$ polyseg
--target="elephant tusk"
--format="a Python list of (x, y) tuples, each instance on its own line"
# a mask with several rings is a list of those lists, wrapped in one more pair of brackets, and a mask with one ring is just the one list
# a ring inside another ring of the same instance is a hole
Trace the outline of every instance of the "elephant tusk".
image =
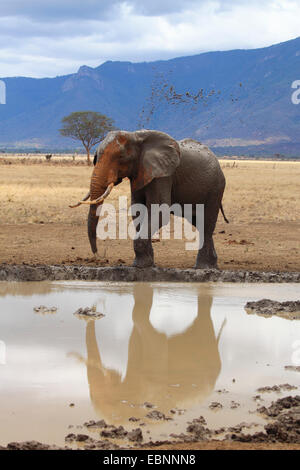
[(108, 196), (112, 190), (114, 186), (114, 183), (110, 183), (107, 188), (105, 192), (99, 197), (95, 200), (91, 201), (85, 201), (87, 202), (81, 201), (81, 204), (87, 204), (91, 205), (100, 203), (101, 202), (108, 197)]
[(83, 201), (79, 201), (77, 204), (73, 205), (69, 205), (70, 208), (75, 208), (79, 206), (90, 197), (90, 190), (87, 195), (81, 200)]

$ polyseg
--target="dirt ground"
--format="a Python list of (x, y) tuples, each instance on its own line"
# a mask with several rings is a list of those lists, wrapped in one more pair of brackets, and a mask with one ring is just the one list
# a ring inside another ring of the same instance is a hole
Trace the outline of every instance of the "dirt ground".
[[(1, 205), (0, 262), (12, 264), (32, 263), (53, 264), (82, 264), (112, 266), (123, 264), (131, 265), (133, 258), (132, 240), (114, 240), (98, 241), (100, 260), (96, 262), (92, 259), (87, 236), (86, 221), (87, 205), (71, 210), (68, 206), (80, 199), (88, 190), (92, 168), (75, 162), (55, 161), (49, 163), (42, 160), (24, 164), (24, 158), (0, 158), (0, 197)], [(300, 251), (298, 242), (300, 237), (300, 215), (299, 194), (300, 162), (223, 161), (221, 163), (227, 182), (223, 202), (226, 215), (230, 222), (228, 226), (220, 214), (215, 233), (215, 243), (221, 269), (269, 271), (300, 271)], [(195, 264), (196, 251), (185, 251), (185, 240), (161, 240), (153, 244), (156, 264), (162, 267), (190, 268)], [(125, 181), (115, 188), (107, 200), (118, 208), (118, 197), (126, 195), (129, 201), (129, 182)]]

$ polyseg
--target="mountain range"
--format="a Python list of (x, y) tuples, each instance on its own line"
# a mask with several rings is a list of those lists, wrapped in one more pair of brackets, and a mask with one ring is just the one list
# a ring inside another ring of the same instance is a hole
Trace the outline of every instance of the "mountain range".
[(98, 111), (114, 119), (116, 126), (121, 129), (134, 130), (142, 127), (162, 130), (177, 138), (191, 137), (208, 144), (219, 154), (283, 154), (287, 156), (300, 156), (300, 105), (292, 104), (292, 83), (300, 79), (300, 37), (290, 41), (259, 49), (209, 52), (191, 56), (161, 61), (137, 63), (108, 61), (95, 68), (83, 66), (74, 74), (41, 79), (22, 77), (1, 78), (6, 87), (6, 104), (0, 104), (0, 148), (48, 148), (52, 149), (80, 147), (79, 143), (60, 136), (61, 119), (73, 111)]

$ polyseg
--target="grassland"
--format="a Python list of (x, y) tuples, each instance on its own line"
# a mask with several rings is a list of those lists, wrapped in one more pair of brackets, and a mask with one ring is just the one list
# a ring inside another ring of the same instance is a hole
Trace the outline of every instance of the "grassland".
[[(25, 160), (21, 157), (9, 157), (0, 157), (0, 196), (1, 206), (0, 261), (8, 263), (86, 263), (93, 264), (86, 232), (87, 206), (82, 206), (76, 209), (70, 209), (68, 205), (77, 201), (87, 192), (92, 168), (85, 165), (82, 157), (76, 158), (75, 162), (70, 158), (53, 159), (47, 163), (44, 158)], [(230, 225), (225, 224), (220, 215), (215, 233), (215, 243), (219, 258), (219, 267), (223, 269), (241, 269), (298, 271), (300, 267), (300, 206), (299, 202), (300, 190), (300, 162), (234, 161), (223, 160), (221, 163), (227, 182), (223, 203)], [(185, 268), (193, 266), (196, 253), (184, 250), (184, 241), (176, 240), (162, 240), (154, 245), (156, 265)], [(102, 258), (98, 264), (105, 265), (131, 264), (134, 259), (131, 240), (108, 240), (104, 242), (98, 242)], [(129, 195), (129, 182), (125, 181), (112, 192), (107, 201), (117, 205), (119, 195)]]

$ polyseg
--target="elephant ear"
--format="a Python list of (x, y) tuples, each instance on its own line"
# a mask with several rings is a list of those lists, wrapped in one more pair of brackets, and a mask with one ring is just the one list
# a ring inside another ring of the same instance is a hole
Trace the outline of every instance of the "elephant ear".
[(154, 131), (140, 131), (146, 133), (145, 137), (142, 141), (137, 174), (132, 179), (131, 183), (133, 191), (141, 189), (148, 184), (155, 178), (167, 177), (174, 173), (180, 162), (180, 149), (178, 144), (176, 141), (166, 134)]

